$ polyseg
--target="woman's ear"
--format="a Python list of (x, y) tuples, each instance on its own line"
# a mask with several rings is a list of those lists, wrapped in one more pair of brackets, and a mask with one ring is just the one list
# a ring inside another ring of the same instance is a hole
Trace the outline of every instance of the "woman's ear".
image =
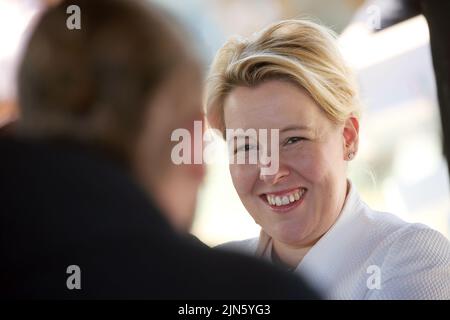
[(358, 151), (359, 137), (359, 120), (355, 116), (351, 116), (345, 121), (343, 130), (344, 142), (344, 160), (351, 160)]

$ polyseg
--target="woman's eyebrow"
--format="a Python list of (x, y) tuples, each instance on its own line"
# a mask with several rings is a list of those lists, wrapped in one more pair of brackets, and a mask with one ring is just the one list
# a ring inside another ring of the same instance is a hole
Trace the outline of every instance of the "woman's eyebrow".
[[(227, 135), (227, 140), (229, 140), (241, 138), (246, 138), (251, 139), (258, 140), (258, 133), (256, 129), (254, 129), (255, 131), (246, 132), (241, 132), (237, 133), (233, 132), (228, 136)], [(314, 132), (314, 130), (311, 126), (305, 125), (290, 125), (286, 127), (283, 127), (285, 128), (279, 130), (280, 133), (297, 130), (303, 130), (311, 132)]]
[(284, 132), (296, 130), (300, 130), (313, 131), (313, 130), (310, 126), (306, 125), (293, 125), (285, 127), (284, 128), (280, 130), (280, 132)]

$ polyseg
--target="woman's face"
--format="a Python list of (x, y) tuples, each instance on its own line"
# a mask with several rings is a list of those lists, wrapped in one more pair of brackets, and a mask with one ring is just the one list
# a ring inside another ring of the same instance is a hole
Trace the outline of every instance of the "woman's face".
[[(238, 87), (232, 90), (225, 101), (224, 112), (226, 129), (279, 129), (279, 167), (274, 175), (261, 175), (261, 164), (229, 164), (233, 183), (242, 202), (257, 223), (271, 236), (276, 240), (292, 246), (306, 246), (315, 243), (335, 222), (342, 208), (345, 199), (347, 187), (346, 176), (346, 161), (348, 152), (357, 150), (358, 121), (354, 118), (339, 126), (331, 122), (304, 89), (288, 82), (272, 80), (255, 87)], [(255, 147), (259, 143), (248, 139), (241, 145), (237, 144), (235, 150), (230, 150), (237, 155)]]

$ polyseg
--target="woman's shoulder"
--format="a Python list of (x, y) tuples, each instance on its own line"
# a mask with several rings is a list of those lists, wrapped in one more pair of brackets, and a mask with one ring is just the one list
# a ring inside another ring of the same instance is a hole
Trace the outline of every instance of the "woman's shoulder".
[(342, 255), (346, 257), (361, 257), (363, 263), (379, 267), (379, 272), (382, 290), (370, 290), (366, 298), (373, 299), (450, 299), (450, 241), (441, 233), (423, 224), (407, 222), (394, 214), (374, 210), (361, 201), (355, 209), (352, 219), (348, 219), (339, 234), (349, 244), (349, 256)]
[(242, 253), (250, 255), (254, 255), (256, 251), (258, 244), (259, 237), (255, 237), (253, 238), (246, 239), (244, 240), (232, 241), (221, 244), (216, 246), (215, 249), (225, 250), (230, 251)]
[(373, 236), (378, 236), (386, 242), (390, 242), (393, 245), (397, 245), (407, 239), (407, 243), (415, 243), (415, 248), (427, 247), (431, 244), (439, 244), (442, 248), (450, 246), (449, 240), (439, 232), (421, 223), (414, 223), (408, 222), (391, 213), (373, 210), (366, 205), (363, 206), (365, 207), (359, 217), (361, 224), (365, 225), (364, 229)]
[(450, 264), (450, 243), (448, 239), (438, 231), (420, 223), (414, 223), (408, 222), (391, 213), (373, 210), (366, 204), (362, 202), (355, 219), (346, 228), (348, 234), (353, 235), (352, 238), (363, 236), (370, 244), (363, 241), (368, 247), (382, 249), (386, 254), (389, 250), (389, 256), (397, 256), (406, 259), (408, 255), (424, 256), (425, 255), (430, 259), (446, 259)]
[(409, 261), (412, 262), (417, 259), (425, 263), (439, 263), (444, 262), (450, 270), (450, 242), (444, 235), (424, 224), (407, 222), (391, 213), (381, 212), (372, 210), (366, 212), (365, 218), (370, 221), (369, 223), (376, 232), (383, 236), (383, 243), (389, 247), (389, 253), (386, 258), (386, 262), (402, 259), (405, 262)]
[(406, 225), (398, 231), (390, 249), (390, 254), (395, 256), (397, 255), (426, 258), (428, 261), (433, 260), (445, 261), (450, 271), (450, 241), (443, 235), (439, 232), (423, 224), (417, 223), (406, 223)]
[(393, 298), (418, 299), (450, 299), (450, 243), (448, 239), (439, 232), (425, 225), (416, 223), (408, 223), (404, 228), (400, 229), (390, 243), (382, 264), (382, 272), (383, 286), (385, 290), (371, 294), (372, 298), (389, 299)]

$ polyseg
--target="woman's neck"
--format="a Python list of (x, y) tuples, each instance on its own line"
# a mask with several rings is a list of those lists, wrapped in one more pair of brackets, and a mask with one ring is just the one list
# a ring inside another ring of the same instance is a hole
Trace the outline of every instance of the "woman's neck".
[[(312, 241), (303, 245), (289, 245), (272, 238), (272, 259), (274, 263), (281, 265), (290, 270), (295, 269), (298, 265), (303, 259), (308, 252), (319, 240), (323, 235)], [(350, 184), (346, 179), (346, 188), (344, 196), (338, 217), (339, 217), (342, 211), (348, 195), (350, 190)], [(336, 222), (334, 220), (333, 224)], [(331, 227), (332, 225), (328, 226)]]
[(291, 246), (278, 241), (273, 238), (272, 249), (272, 259), (275, 263), (280, 264), (284, 266), (288, 269), (295, 269), (315, 243), (310, 244), (303, 246)]

